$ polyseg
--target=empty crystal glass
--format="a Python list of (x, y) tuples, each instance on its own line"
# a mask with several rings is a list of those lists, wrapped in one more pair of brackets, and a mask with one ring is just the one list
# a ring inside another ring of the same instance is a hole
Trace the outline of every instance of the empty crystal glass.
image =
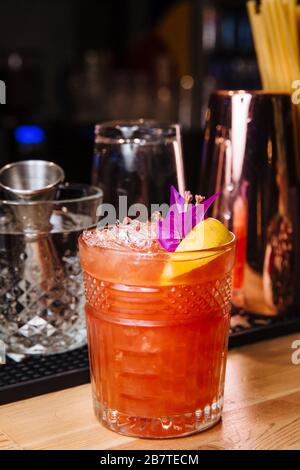
[(95, 129), (95, 150), (92, 175), (92, 183), (103, 190), (103, 201), (114, 205), (117, 210), (119, 206), (119, 196), (126, 196), (128, 205), (142, 203), (150, 210), (152, 204), (169, 203), (169, 189), (172, 184), (183, 194), (185, 186), (180, 130), (179, 125), (161, 123), (151, 120), (140, 119), (135, 121), (113, 121), (97, 125)]
[[(60, 185), (56, 199), (51, 201), (38, 201), (30, 202), (0, 201), (0, 339), (5, 342), (8, 353), (23, 354), (47, 354), (60, 353), (80, 347), (86, 343), (86, 333), (83, 306), (83, 292), (82, 275), (79, 263), (77, 241), (82, 230), (97, 224), (96, 210), (102, 199), (102, 191), (92, 186), (73, 184)], [(35, 222), (20, 220), (20, 213), (25, 219), (32, 210), (36, 213)]]

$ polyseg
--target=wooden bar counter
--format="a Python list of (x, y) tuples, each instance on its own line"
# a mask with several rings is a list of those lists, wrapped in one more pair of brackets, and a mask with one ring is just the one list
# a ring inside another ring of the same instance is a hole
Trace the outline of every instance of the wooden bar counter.
[(222, 422), (206, 432), (183, 438), (164, 440), (145, 440), (121, 436), (102, 427), (97, 421), (93, 414), (89, 384), (6, 405), (0, 406), (0, 449), (82, 449), (115, 450), (154, 449), (159, 450), (182, 449), (300, 449), (300, 366), (292, 364), (292, 343), (300, 338), (300, 333), (243, 347), (230, 351), (228, 359), (224, 410)]

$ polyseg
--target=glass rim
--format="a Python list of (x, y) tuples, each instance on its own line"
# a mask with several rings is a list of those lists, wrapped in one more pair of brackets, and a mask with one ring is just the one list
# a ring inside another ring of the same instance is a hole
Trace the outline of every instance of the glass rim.
[(96, 200), (103, 196), (103, 190), (96, 186), (87, 184), (75, 183), (64, 183), (58, 186), (58, 190), (61, 189), (73, 189), (88, 188), (95, 192), (94, 193), (80, 197), (68, 198), (61, 199), (39, 200), (30, 201), (22, 200), (7, 200), (9, 199), (0, 200), (0, 208), (3, 204), (3, 206), (37, 206), (58, 205), (69, 204), (73, 203), (86, 202)]
[[(95, 124), (95, 143), (117, 143), (121, 144), (128, 143), (139, 143), (144, 142), (147, 144), (158, 142), (164, 139), (169, 139), (174, 140), (179, 137), (180, 127), (178, 123), (160, 121), (153, 119), (140, 119), (132, 120), (114, 120)], [(136, 136), (128, 135), (122, 133), (122, 127), (124, 130), (132, 128), (132, 132), (135, 130), (139, 130), (150, 131), (144, 134), (146, 138)], [(109, 135), (105, 135), (105, 132), (114, 131), (118, 130), (120, 131), (120, 135), (113, 136)], [(173, 134), (170, 134), (171, 130)]]
[(184, 262), (185, 261), (195, 261), (199, 258), (194, 255), (198, 253), (201, 258), (207, 258), (216, 255), (216, 253), (226, 252), (234, 247), (237, 239), (235, 234), (230, 230), (231, 240), (221, 245), (209, 248), (205, 248), (197, 250), (190, 251), (174, 252), (168, 252), (167, 250), (164, 252), (149, 252), (134, 250), (127, 250), (125, 246), (124, 249), (122, 249), (111, 247), (105, 247), (94, 245), (89, 245), (84, 241), (83, 237), (83, 233), (79, 236), (78, 243), (83, 246), (88, 250), (94, 250), (100, 253), (109, 252), (107, 253), (115, 254), (117, 253), (124, 256), (144, 258), (147, 259), (154, 259), (169, 260), (172, 255), (172, 261)]

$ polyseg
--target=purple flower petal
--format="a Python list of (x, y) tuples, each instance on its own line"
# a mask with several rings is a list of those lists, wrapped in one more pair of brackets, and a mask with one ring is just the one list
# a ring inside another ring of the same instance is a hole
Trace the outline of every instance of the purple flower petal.
[(183, 208), (184, 208), (184, 202), (185, 204), (184, 198), (176, 189), (176, 188), (172, 185), (170, 189), (170, 206), (177, 205), (177, 204)]
[(182, 236), (179, 223), (180, 213), (177, 205), (173, 205), (170, 209), (167, 215), (164, 220), (158, 220), (158, 239), (163, 247), (168, 251), (175, 251), (180, 242), (181, 242)]
[(204, 219), (206, 213), (211, 205), (220, 194), (219, 192), (215, 194), (201, 204), (193, 205), (195, 204), (189, 204), (188, 208), (185, 212), (185, 203), (184, 199), (176, 189), (174, 186), (171, 186), (170, 195), (170, 209), (164, 220), (158, 220), (158, 240), (165, 249), (170, 252), (174, 252), (184, 237), (200, 222)]
[(204, 215), (205, 215), (209, 208), (213, 203), (221, 194), (221, 192), (217, 192), (212, 196), (206, 200), (206, 198), (203, 202), (204, 210)]

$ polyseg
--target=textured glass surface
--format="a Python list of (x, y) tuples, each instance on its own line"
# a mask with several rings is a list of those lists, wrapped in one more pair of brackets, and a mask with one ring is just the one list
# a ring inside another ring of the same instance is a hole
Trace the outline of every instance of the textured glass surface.
[[(35, 240), (29, 243), (23, 235), (0, 235), (1, 242), (0, 251), (0, 338), (6, 343), (8, 351), (31, 354), (42, 353), (57, 353), (78, 347), (84, 344), (86, 340), (84, 315), (83, 310), (83, 287), (82, 276), (77, 251), (77, 239), (80, 232), (74, 232), (51, 234), (39, 241)], [(52, 255), (55, 249), (55, 261)]]
[(94, 403), (96, 414), (103, 424), (116, 431), (130, 435), (162, 438), (190, 434), (210, 427), (220, 419), (222, 408), (230, 312), (231, 274), (195, 284), (152, 288), (129, 286), (101, 281), (86, 274), (85, 281), (87, 304), (87, 318)]
[(0, 201), (0, 339), (5, 343), (7, 354), (49, 354), (65, 352), (86, 344), (86, 333), (83, 303), (83, 279), (78, 254), (78, 238), (83, 229), (96, 223), (96, 209), (101, 200), (102, 193), (96, 188), (84, 185), (66, 185), (59, 189), (60, 200), (30, 204)]

